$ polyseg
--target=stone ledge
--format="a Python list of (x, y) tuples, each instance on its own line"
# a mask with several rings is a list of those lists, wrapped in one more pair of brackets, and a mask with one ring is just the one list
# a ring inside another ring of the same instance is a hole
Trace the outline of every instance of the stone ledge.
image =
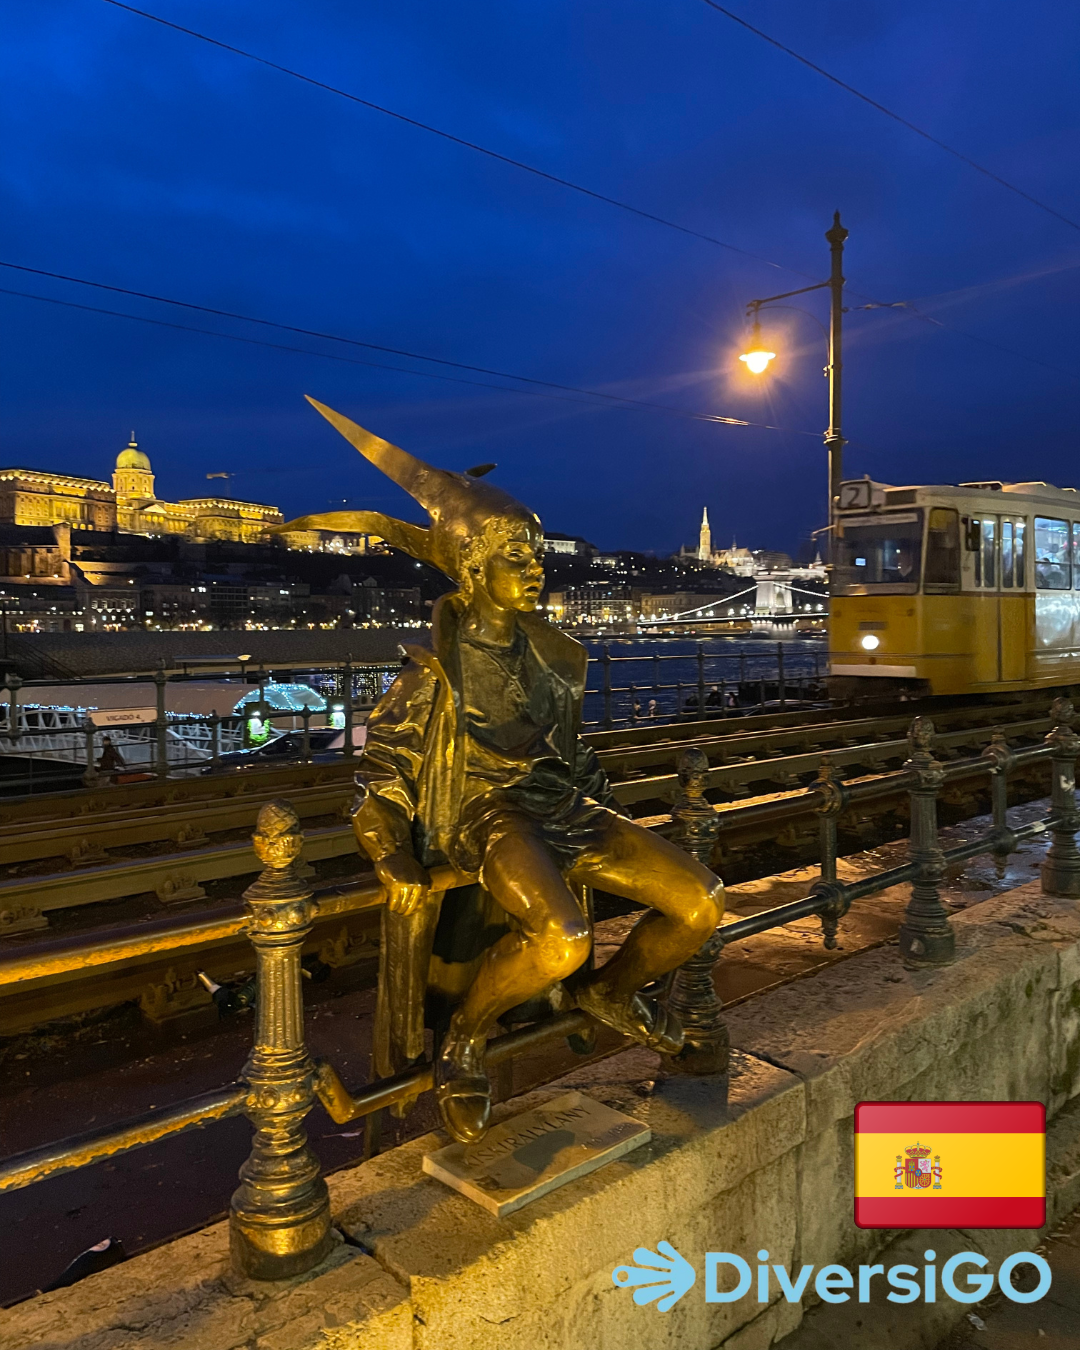
[[(587, 1344), (606, 1350), (762, 1350), (784, 1337), (794, 1350), (814, 1350), (828, 1309), (809, 1309), (803, 1342), (801, 1305), (705, 1304), (700, 1283), (666, 1315), (637, 1305), (610, 1278), (636, 1247), (667, 1239), (700, 1269), (703, 1251), (731, 1250), (752, 1258), (762, 1245), (784, 1266), (868, 1261), (892, 1240), (946, 1250), (947, 1236), (856, 1230), (852, 1221), (852, 1110), (859, 1098), (1036, 1098), (1054, 1114), (1047, 1175), (1054, 1219), (1080, 1201), (1080, 907), (1027, 886), (958, 914), (959, 958), (954, 966), (934, 972), (904, 972), (895, 947), (870, 951), (734, 1008), (728, 1018), (736, 1048), (727, 1104), (714, 1081), (665, 1078), (656, 1057), (638, 1049), (590, 1066), (501, 1109), (503, 1113), (577, 1087), (651, 1125), (653, 1143), (500, 1221), (420, 1171), (421, 1154), (445, 1141), (433, 1134), (329, 1179), (336, 1222), (358, 1247), (340, 1245), (319, 1270), (294, 1281), (265, 1286), (235, 1278), (227, 1270), (225, 1225), (180, 1240), (66, 1289), (0, 1313), (4, 1350), (142, 1350), (561, 1350)], [(955, 1241), (997, 1252), (1036, 1244), (1041, 1233), (955, 1235)], [(900, 1346), (930, 1346), (936, 1328), (924, 1315)], [(859, 1350), (854, 1320), (840, 1341)]]
[(405, 1290), (371, 1257), (341, 1241), (317, 1270), (284, 1282), (261, 1283), (233, 1275), (229, 1263), (227, 1223), (220, 1224), (150, 1251), (68, 1288), (40, 1295), (0, 1314), (0, 1341), (6, 1350), (142, 1350), (157, 1346), (173, 1350), (327, 1350), (369, 1344), (387, 1350), (412, 1350), (412, 1320)]
[[(512, 1345), (558, 1350), (591, 1336), (580, 1319), (599, 1319), (611, 1344), (632, 1343), (640, 1331), (641, 1310), (611, 1280), (610, 1272), (636, 1245), (668, 1240), (679, 1250), (698, 1251), (721, 1240), (713, 1216), (722, 1209), (730, 1241), (769, 1242), (778, 1259), (792, 1259), (797, 1227), (788, 1197), (797, 1189), (794, 1148), (804, 1135), (802, 1087), (790, 1073), (737, 1054), (726, 1108), (714, 1081), (660, 1077), (659, 1057), (642, 1049), (584, 1068), (514, 1103), (515, 1110), (577, 1088), (650, 1125), (652, 1143), (500, 1221), (421, 1172), (421, 1155), (442, 1141), (440, 1134), (419, 1138), (340, 1178), (334, 1196), (337, 1221), (409, 1289), (417, 1324), (415, 1346), (443, 1350), (485, 1350)], [(715, 1345), (737, 1324), (738, 1312), (687, 1298), (663, 1322), (665, 1337), (677, 1333), (680, 1345)]]
[[(887, 1267), (900, 1261), (920, 1267), (927, 1248), (936, 1251), (938, 1268), (954, 1253), (971, 1249), (985, 1255), (994, 1269), (1011, 1252), (1034, 1249), (1048, 1232), (1080, 1204), (1080, 1100), (1078, 1096), (1058, 1116), (1047, 1130), (1048, 1225), (1042, 1230), (916, 1230), (895, 1236), (874, 1258)], [(932, 1350), (973, 1309), (942, 1297), (934, 1304), (896, 1305), (888, 1302), (880, 1282), (871, 1284), (872, 1298), (867, 1304), (818, 1305), (808, 1311), (798, 1329), (780, 1341), (779, 1350), (881, 1350)]]

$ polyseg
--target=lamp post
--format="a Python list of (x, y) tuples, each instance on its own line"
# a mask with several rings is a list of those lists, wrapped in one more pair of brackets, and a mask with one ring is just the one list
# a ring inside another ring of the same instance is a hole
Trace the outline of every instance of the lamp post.
[[(842, 328), (844, 275), (842, 271), (844, 243), (849, 232), (842, 224), (837, 210), (832, 227), (824, 234), (830, 246), (831, 267), (829, 280), (789, 292), (751, 301), (747, 306), (747, 315), (754, 320), (748, 349), (739, 358), (754, 375), (763, 374), (776, 355), (761, 336), (759, 316), (762, 307), (799, 295), (827, 288), (831, 291), (830, 322), (828, 337), (829, 423), (824, 439), (828, 455), (828, 523), (832, 523), (833, 505), (838, 495), (843, 473), (843, 448), (846, 443), (841, 428), (842, 386)], [(830, 533), (830, 559), (833, 552)]]

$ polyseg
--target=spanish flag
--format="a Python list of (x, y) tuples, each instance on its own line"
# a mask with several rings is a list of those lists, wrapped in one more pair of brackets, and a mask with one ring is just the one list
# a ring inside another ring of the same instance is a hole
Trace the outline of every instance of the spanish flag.
[(862, 1102), (855, 1108), (855, 1224), (862, 1228), (1038, 1228), (1045, 1223), (1045, 1107), (1039, 1102)]

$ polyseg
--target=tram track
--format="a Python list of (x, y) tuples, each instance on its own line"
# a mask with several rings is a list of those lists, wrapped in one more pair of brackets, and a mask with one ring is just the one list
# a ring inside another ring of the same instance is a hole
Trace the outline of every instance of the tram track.
[[(299, 765), (68, 794), (52, 802), (15, 803), (0, 810), (0, 935), (40, 929), (56, 914), (142, 896), (152, 914), (164, 906), (189, 904), (258, 869), (249, 836), (260, 807), (275, 796), (288, 796), (306, 826), (305, 861), (322, 877), (356, 853), (347, 819), (353, 763), (344, 760), (330, 765)], [(905, 732), (918, 705), (901, 705), (872, 715), (850, 716), (849, 710), (817, 709), (590, 734), (618, 801), (638, 814), (657, 818), (678, 793), (677, 758), (689, 745), (699, 747), (709, 759), (709, 785), (720, 800), (738, 800), (799, 787), (812, 779), (826, 759), (841, 776), (896, 767), (906, 755)], [(1001, 704), (969, 703), (935, 709), (943, 754), (984, 746), (999, 725), (1014, 739), (1035, 739), (1049, 728), (1045, 694)]]
[[(907, 755), (907, 742), (895, 734), (910, 722), (909, 714), (840, 720), (800, 726), (741, 727), (721, 736), (710, 722), (676, 741), (636, 748), (661, 757), (659, 768), (691, 744), (710, 755), (710, 777), (721, 818), (721, 870), (729, 881), (744, 881), (776, 872), (778, 858), (788, 867), (815, 857), (817, 793), (809, 786), (826, 763), (834, 779), (874, 784), (869, 794), (840, 816), (840, 832), (848, 850), (895, 838), (906, 817), (906, 776), (896, 772)], [(229, 898), (212, 905), (175, 904), (164, 918), (160, 904), (151, 905), (123, 930), (92, 928), (54, 939), (31, 931), (0, 943), (0, 1037), (18, 1037), (65, 1018), (78, 1018), (134, 1002), (156, 1026), (213, 1010), (196, 974), (201, 969), (223, 984), (250, 970), (250, 947), (243, 932), (243, 913), (234, 885)], [(321, 912), (307, 952), (338, 981), (372, 980), (377, 952), (380, 893), (370, 872), (356, 870), (330, 887), (326, 878), (314, 877)], [(153, 859), (136, 859), (2, 883), (0, 892), (49, 903), (75, 897), (78, 906), (97, 888), (133, 886), (183, 858), (187, 869), (209, 859), (224, 874), (246, 875), (258, 870), (248, 837), (226, 844)], [(937, 735), (938, 756), (947, 763), (964, 751), (978, 753), (999, 729), (1015, 748), (1037, 743), (1050, 726), (1043, 699), (999, 707), (963, 707), (936, 719), (954, 727)], [(679, 781), (671, 772), (615, 782), (618, 798), (661, 808), (637, 817), (643, 826), (665, 833), (672, 824), (663, 802), (672, 800)], [(242, 796), (250, 827), (261, 803), (280, 794), (322, 806), (347, 792), (347, 767), (333, 766), (335, 781), (288, 788), (278, 780)], [(306, 830), (305, 855), (309, 860), (356, 857), (350, 828), (344, 823)], [(981, 783), (950, 782), (942, 806), (957, 819), (976, 814), (985, 801), (985, 777)], [(1014, 776), (1015, 801), (1028, 800), (1045, 792), (1044, 775), (1036, 774), (1028, 788), (1022, 772)], [(143, 806), (115, 825), (147, 824), (151, 809)], [(65, 836), (55, 820), (41, 823), (40, 840)], [(102, 962), (99, 953), (120, 940), (117, 958)], [(816, 747), (785, 754), (785, 745), (806, 745), (808, 739)], [(600, 746), (600, 756), (623, 753), (623, 747)]]
[[(686, 744), (733, 739), (747, 733), (774, 732), (795, 737), (827, 734), (823, 728), (833, 728), (839, 736), (874, 727), (885, 719), (909, 720), (919, 713), (929, 713), (943, 726), (957, 718), (983, 723), (1005, 716), (1019, 715), (1026, 708), (1045, 712), (1055, 694), (1069, 691), (1052, 689), (1009, 694), (990, 704), (984, 699), (940, 699), (924, 703), (896, 702), (860, 705), (857, 714), (850, 706), (797, 706), (765, 713), (712, 713), (707, 718), (658, 722), (642, 721), (636, 725), (584, 732), (581, 738), (611, 765), (618, 766), (622, 755), (653, 754), (658, 762), (671, 761)], [(318, 764), (292, 762), (278, 766), (264, 764), (241, 772), (224, 772), (0, 800), (0, 842), (12, 836), (12, 827), (34, 831), (68, 823), (85, 822), (104, 812), (112, 822), (123, 823), (134, 813), (193, 807), (210, 802), (249, 800), (263, 792), (287, 786), (292, 790), (349, 779), (354, 761), (344, 758)], [(838, 724), (852, 728), (846, 734)]]
[[(200, 835), (250, 827), (261, 803), (287, 792), (302, 818), (342, 812), (354, 763), (344, 759), (328, 765), (293, 765), (62, 794), (50, 799), (30, 799), (0, 806), (0, 854), (9, 864), (69, 856), (74, 842), (84, 839), (92, 850), (171, 840), (182, 849), (200, 841)], [(722, 718), (591, 733), (582, 738), (594, 747), (614, 786), (647, 777), (662, 790), (671, 786), (679, 754), (690, 745), (698, 746), (717, 764), (775, 758), (787, 753), (866, 744), (902, 737), (912, 717), (925, 709), (908, 703), (854, 718), (847, 709), (812, 709), (726, 719)], [(970, 703), (932, 710), (940, 730), (977, 729), (1046, 716), (1048, 696), (1039, 694), (1005, 706)]]

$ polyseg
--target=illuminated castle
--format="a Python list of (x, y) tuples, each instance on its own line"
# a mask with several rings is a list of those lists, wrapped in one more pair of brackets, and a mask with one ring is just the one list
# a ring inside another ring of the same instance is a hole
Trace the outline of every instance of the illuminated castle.
[[(0, 469), (0, 524), (31, 526), (68, 525), (77, 530), (110, 531), (151, 536), (177, 535), (196, 540), (222, 540), (245, 543), (262, 543), (270, 539), (269, 528), (283, 522), (282, 512), (273, 506), (213, 496), (166, 502), (157, 498), (154, 488), (155, 477), (148, 456), (138, 447), (133, 435), (130, 444), (118, 454), (111, 488), (107, 482), (23, 468)], [(319, 531), (283, 536), (290, 548), (347, 552), (362, 551), (365, 542), (357, 538), (326, 540)]]

